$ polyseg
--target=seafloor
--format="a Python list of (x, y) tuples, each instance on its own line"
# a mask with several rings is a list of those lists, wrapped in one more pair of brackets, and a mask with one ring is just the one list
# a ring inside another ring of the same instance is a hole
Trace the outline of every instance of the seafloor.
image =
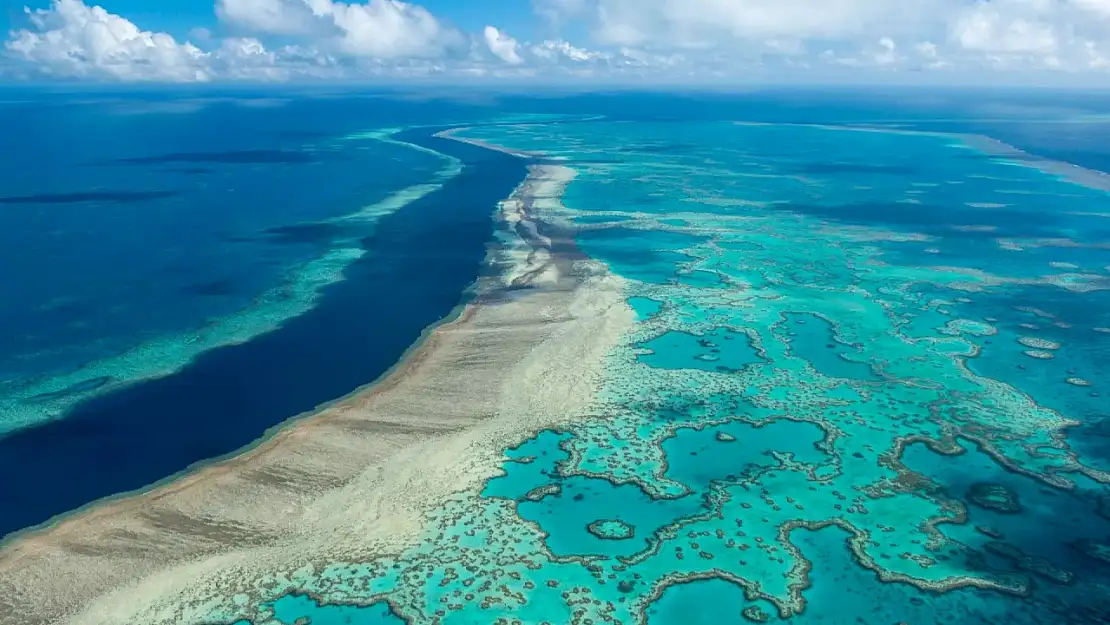
[[(793, 125), (619, 123), (596, 121), (474, 127), (451, 136), (543, 157), (532, 176), (550, 186), (504, 203), (498, 260), (521, 297), (561, 280), (547, 260), (605, 263), (575, 288), (615, 284), (634, 318), (600, 354), (597, 389), (573, 377), (563, 393), (585, 395), (578, 413), (539, 431), (521, 430), (499, 473), (433, 503), (415, 539), (387, 554), (315, 561), (223, 585), (164, 577), (129, 622), (246, 623), (257, 625), (539, 623), (685, 625), (696, 623), (1110, 623), (1110, 447), (1092, 430), (1105, 411), (1104, 384), (1110, 356), (1110, 197), (1093, 176), (1071, 178), (952, 135)], [(73, 622), (125, 622), (126, 593), (73, 616)], [(574, 246), (536, 245), (553, 232), (575, 232)], [(558, 366), (590, 368), (589, 351)], [(335, 545), (358, 540), (337, 532)], [(548, 396), (561, 382), (543, 380)]]

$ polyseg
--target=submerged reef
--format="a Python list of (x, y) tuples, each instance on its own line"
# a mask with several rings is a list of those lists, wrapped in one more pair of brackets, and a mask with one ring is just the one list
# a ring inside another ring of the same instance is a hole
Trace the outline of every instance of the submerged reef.
[(977, 483), (968, 488), (967, 500), (975, 505), (1001, 513), (1013, 514), (1020, 513), (1022, 509), (1017, 494), (1001, 484)]
[(602, 519), (588, 524), (587, 531), (600, 539), (609, 540), (626, 540), (635, 537), (635, 527), (625, 522), (618, 519)]

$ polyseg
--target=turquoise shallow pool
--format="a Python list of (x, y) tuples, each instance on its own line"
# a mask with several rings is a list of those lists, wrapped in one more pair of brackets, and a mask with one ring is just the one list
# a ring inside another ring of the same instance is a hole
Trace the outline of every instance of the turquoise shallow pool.
[(425, 542), (394, 559), (336, 566), (270, 587), (270, 602), (289, 591), (311, 593), (318, 603), (299, 599), (256, 612), (258, 621), (329, 623), (340, 612), (353, 623), (385, 623), (392, 616), (414, 623), (646, 623), (653, 625), (742, 622), (853, 623), (1101, 623), (1110, 615), (1110, 475), (1093, 434), (1103, 407), (1110, 348), (1110, 257), (1104, 208), (1110, 195), (976, 150), (956, 136), (815, 126), (598, 122), (474, 128), (466, 135), (506, 147), (564, 157), (580, 174), (564, 194), (565, 220), (579, 226), (579, 247), (627, 280), (626, 296), (639, 321), (606, 364), (605, 414), (557, 432), (543, 432), (505, 454), (505, 473), (474, 495), (461, 494), (430, 521)]

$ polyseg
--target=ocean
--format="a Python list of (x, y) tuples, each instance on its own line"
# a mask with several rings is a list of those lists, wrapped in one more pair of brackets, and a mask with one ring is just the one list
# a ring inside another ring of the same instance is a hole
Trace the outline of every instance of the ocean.
[[(524, 180), (530, 165), (574, 175), (558, 198), (530, 204), (543, 234), (573, 233), (575, 262), (597, 262), (616, 280), (635, 321), (605, 358), (590, 413), (528, 435), (505, 452), (499, 474), (432, 506), (418, 541), (379, 558), (358, 557), (236, 582), (234, 592), (191, 598), (208, 610), (196, 623), (699, 623), (1104, 623), (1110, 613), (1110, 419), (1104, 384), (1110, 355), (1110, 145), (1103, 96), (1024, 93), (787, 91), (742, 94), (469, 94), (465, 100), (390, 94), (257, 102), (95, 101), (21, 110), (31, 118), (58, 116), (111, 137), (127, 126), (134, 142), (80, 142), (60, 174), (40, 174), (42, 159), (17, 158), (29, 173), (2, 179), (0, 205), (21, 235), (6, 246), (14, 286), (5, 306), (21, 338), (7, 345), (11, 415), (0, 445), (5, 500), (4, 531), (17, 531), (104, 497), (147, 487), (197, 463), (236, 452), (287, 419), (367, 385), (391, 368), (425, 331), (466, 301), (494, 236), (494, 209)], [(286, 291), (320, 257), (338, 258), (317, 291), (257, 323), (249, 312), (276, 287)], [(158, 349), (228, 319), (258, 330), (188, 348)], [(184, 142), (152, 149), (150, 137), (172, 132)], [(538, 284), (499, 295), (527, 299)], [(433, 134), (457, 126), (462, 143)], [(181, 243), (183, 223), (204, 222)], [(167, 257), (191, 269), (160, 270)], [(133, 369), (105, 369), (104, 363), (142, 363)], [(317, 188), (333, 199), (313, 202)]]
[[(12, 138), (0, 190), (4, 285), (3, 404), (0, 425), (0, 473), (25, 477), (4, 481), (0, 535), (33, 526), (94, 501), (152, 485), (199, 462), (226, 455), (260, 438), (269, 428), (366, 385), (390, 369), (423, 332), (458, 306), (481, 269), (494, 206), (524, 178), (523, 166), (505, 155), (431, 137), (435, 129), (394, 133), (388, 143), (373, 136), (404, 120), (404, 114), (361, 98), (338, 100), (271, 102), (266, 100), (53, 102), (44, 106), (9, 105), (2, 132)], [(448, 113), (420, 116), (422, 122), (441, 122)]]

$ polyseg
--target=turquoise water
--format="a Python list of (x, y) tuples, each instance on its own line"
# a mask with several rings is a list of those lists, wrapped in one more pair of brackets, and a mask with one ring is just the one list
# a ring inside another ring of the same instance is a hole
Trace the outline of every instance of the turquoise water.
[(644, 320), (653, 317), (661, 311), (664, 305), (663, 302), (643, 297), (635, 297), (627, 299), (628, 303), (637, 314), (639, 319)]
[(313, 625), (350, 625), (356, 623), (360, 625), (402, 625), (406, 622), (392, 612), (388, 605), (374, 605), (365, 607), (322, 605), (307, 596), (299, 595), (286, 595), (268, 606), (273, 612), (273, 618), (280, 623), (295, 625), (307, 621)]
[[(625, 295), (638, 320), (605, 364), (605, 388), (589, 419), (529, 439), (505, 454), (504, 472), (478, 492), (460, 493), (429, 519), (424, 541), (393, 559), (341, 564), (279, 582), (263, 580), (244, 606), (225, 599), (220, 615), (265, 622), (269, 603), (291, 592), (309, 593), (321, 603), (289, 602), (282, 623), (302, 616), (329, 623), (319, 605), (332, 605), (355, 624), (396, 616), (413, 623), (646, 623), (653, 625), (738, 622), (901, 623), (1105, 623), (1110, 617), (1110, 478), (1102, 427), (1110, 320), (1110, 255), (1105, 210), (1110, 194), (986, 154), (951, 135), (789, 125), (596, 121), (575, 124), (492, 126), (468, 130), (468, 135), (491, 143), (568, 158), (579, 174), (564, 194), (565, 218), (585, 225), (578, 245), (625, 280)], [(613, 159), (609, 145), (630, 146)]]
[(651, 352), (640, 355), (639, 361), (650, 366), (665, 369), (700, 369), (710, 371), (736, 371), (750, 364), (762, 362), (746, 335), (725, 329), (714, 329), (698, 335), (675, 331), (668, 332), (649, 341), (642, 342), (639, 346)]
[(846, 344), (839, 339), (832, 324), (824, 318), (810, 314), (787, 313), (778, 329), (779, 336), (790, 346), (791, 352), (808, 362), (824, 376), (863, 380), (878, 380), (868, 363), (859, 360), (859, 346)]

